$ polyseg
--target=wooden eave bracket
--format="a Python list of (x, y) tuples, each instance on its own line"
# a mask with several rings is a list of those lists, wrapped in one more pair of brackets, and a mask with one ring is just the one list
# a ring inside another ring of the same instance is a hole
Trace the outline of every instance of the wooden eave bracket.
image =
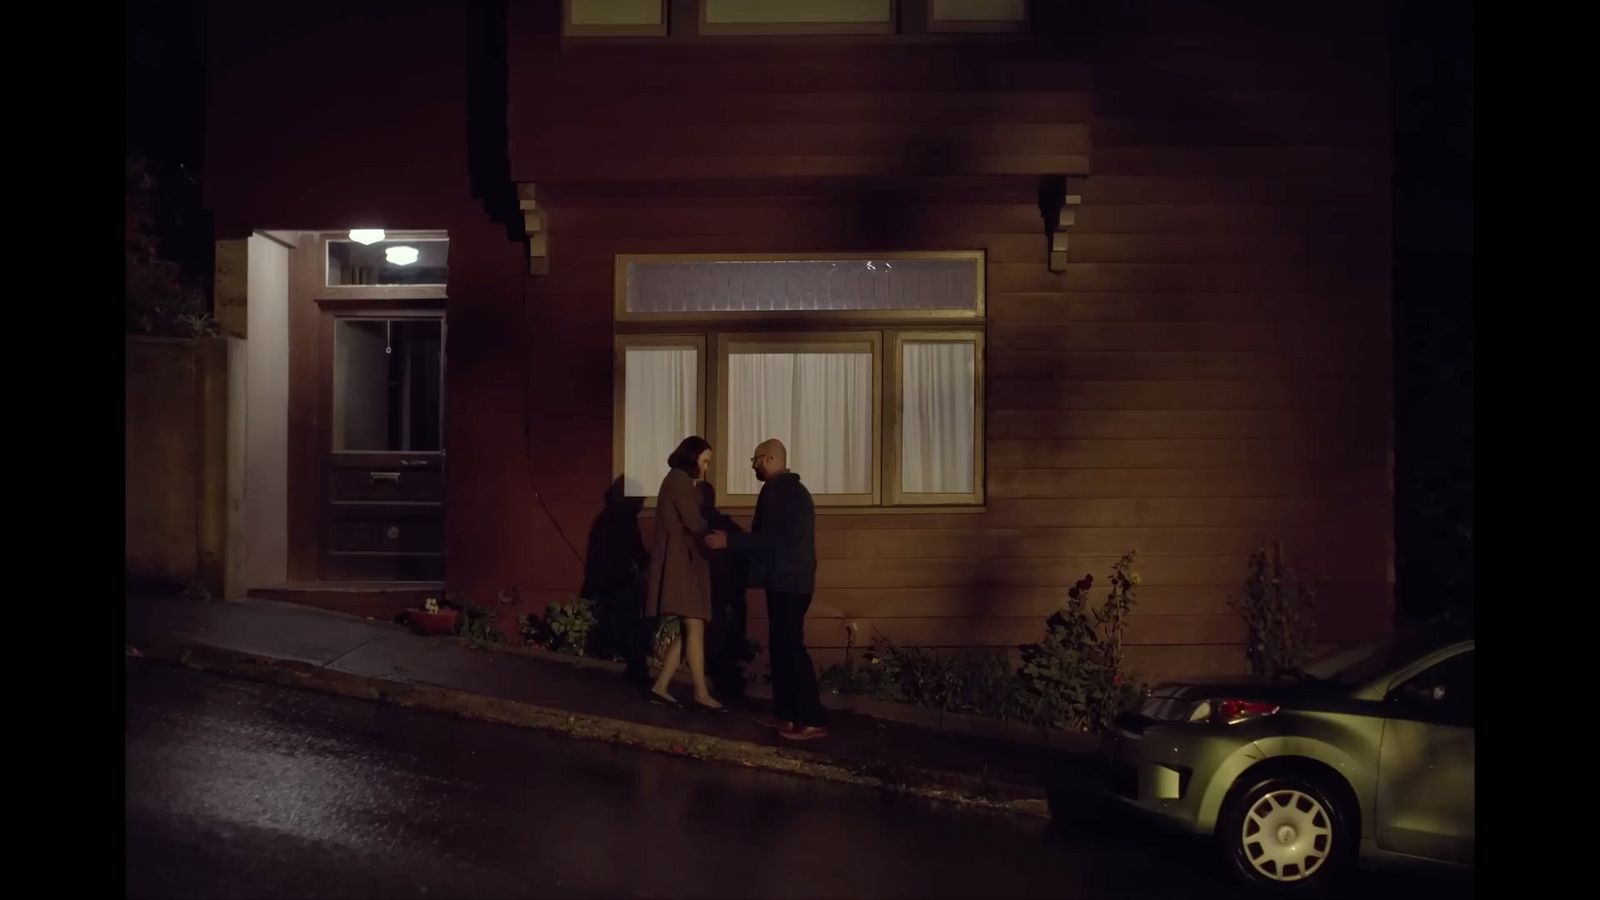
[(523, 226), (528, 248), (528, 274), (533, 275), (545, 275), (549, 273), (548, 238), (548, 222), (547, 211), (539, 206), (536, 196), (535, 183), (519, 183), (517, 187), (519, 209), (523, 219)]
[(1077, 207), (1082, 203), (1081, 178), (1063, 178), (1064, 192), (1060, 196), (1059, 206), (1053, 211), (1054, 223), (1050, 210), (1044, 210), (1049, 244), (1047, 265), (1050, 272), (1058, 274), (1064, 272), (1067, 264), (1068, 239), (1067, 232), (1075, 224)]

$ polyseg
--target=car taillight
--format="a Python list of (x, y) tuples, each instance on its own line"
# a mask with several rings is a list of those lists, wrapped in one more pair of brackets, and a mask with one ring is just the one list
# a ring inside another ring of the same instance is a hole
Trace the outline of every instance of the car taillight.
[(1196, 704), (1189, 718), (1190, 722), (1209, 722), (1215, 724), (1235, 725), (1255, 719), (1276, 714), (1281, 709), (1278, 705), (1262, 702), (1237, 699), (1213, 699), (1200, 702)]

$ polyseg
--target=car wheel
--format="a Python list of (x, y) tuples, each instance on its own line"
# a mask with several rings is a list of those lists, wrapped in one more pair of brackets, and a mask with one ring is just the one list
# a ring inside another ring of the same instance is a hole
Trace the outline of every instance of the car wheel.
[(1315, 891), (1330, 883), (1352, 851), (1353, 833), (1347, 815), (1333, 793), (1315, 779), (1290, 774), (1260, 780), (1241, 793), (1218, 822), (1217, 835), (1227, 860), (1235, 874), (1253, 886), (1279, 891)]

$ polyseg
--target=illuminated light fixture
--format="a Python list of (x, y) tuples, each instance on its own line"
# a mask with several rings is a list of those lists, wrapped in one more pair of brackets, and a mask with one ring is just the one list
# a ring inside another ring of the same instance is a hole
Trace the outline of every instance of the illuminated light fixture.
[(388, 263), (398, 266), (405, 266), (417, 263), (419, 256), (419, 251), (416, 247), (406, 246), (391, 246), (386, 249), (385, 257)]
[(350, 240), (363, 245), (371, 245), (384, 240), (386, 236), (385, 231), (381, 229), (351, 229), (348, 236)]

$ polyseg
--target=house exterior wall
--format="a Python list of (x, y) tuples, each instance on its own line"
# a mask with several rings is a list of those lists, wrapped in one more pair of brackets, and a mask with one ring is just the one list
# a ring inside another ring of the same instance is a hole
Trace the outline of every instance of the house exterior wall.
[[(846, 621), (906, 645), (1005, 646), (1034, 639), (1073, 581), (1137, 547), (1144, 581), (1128, 638), (1140, 674), (1241, 669), (1243, 627), (1226, 601), (1238, 592), (1250, 550), (1274, 538), (1322, 577), (1322, 639), (1345, 640), (1385, 632), (1393, 611), (1387, 53), (1382, 9), (1375, 4), (1228, 4), (1223, 12), (1185, 3), (1083, 6), (1082, 29), (1033, 41), (561, 44), (557, 3), (507, 4), (503, 98), (484, 88), (480, 5), (408, 2), (363, 16), (358, 5), (276, 7), (270, 24), (222, 13), (214, 27), (209, 194), (222, 227), (336, 229), (369, 224), (450, 230), (447, 567), (450, 592), (483, 601), (513, 587), (536, 609), (577, 592), (586, 533), (612, 477), (613, 257), (621, 252), (748, 253), (978, 249), (987, 252), (986, 504), (981, 512), (885, 512), (818, 516), (819, 584), (807, 635), (824, 663), (844, 644)], [(291, 314), (291, 482), (315, 477), (316, 448), (305, 440), (316, 387), (304, 308)], [(1039, 175), (1070, 175), (1080, 197), (1064, 272), (1049, 272), (1035, 186)], [(498, 206), (518, 183), (532, 183), (548, 212), (550, 274), (527, 276), (525, 249)], [(468, 139), (470, 121), (503, 102), (503, 158)], [(290, 523), (315, 515), (302, 491), (290, 498)], [(765, 609), (752, 598), (751, 634), (762, 639)]]

